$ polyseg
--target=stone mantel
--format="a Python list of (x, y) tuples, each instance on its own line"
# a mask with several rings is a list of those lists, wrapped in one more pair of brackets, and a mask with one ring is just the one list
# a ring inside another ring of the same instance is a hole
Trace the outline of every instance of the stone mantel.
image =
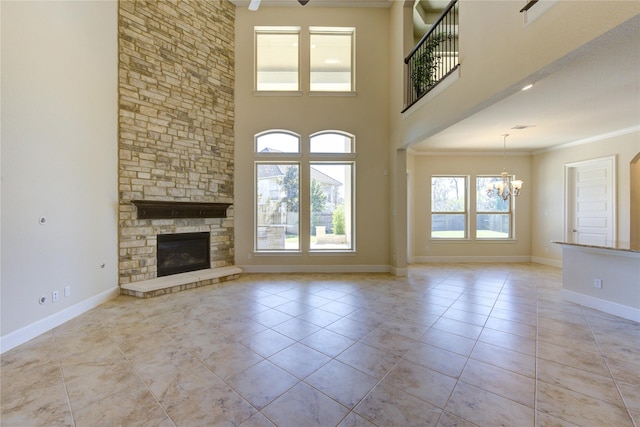
[(192, 202), (161, 201), (135, 200), (130, 201), (137, 207), (137, 215), (138, 219), (164, 219), (187, 218), (227, 218), (227, 208), (232, 204), (228, 203)]

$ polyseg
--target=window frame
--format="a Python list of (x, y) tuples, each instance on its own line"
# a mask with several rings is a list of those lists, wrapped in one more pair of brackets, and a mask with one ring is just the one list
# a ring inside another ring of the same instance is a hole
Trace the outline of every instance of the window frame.
[[(356, 250), (356, 167), (355, 136), (347, 132), (334, 130), (325, 130), (311, 134), (303, 145), (299, 134), (292, 131), (279, 129), (271, 129), (255, 134), (254, 139), (254, 213), (254, 225), (253, 229), (254, 251), (255, 255), (278, 254), (291, 255), (306, 252), (310, 255), (355, 254)], [(287, 164), (298, 165), (298, 249), (265, 249), (259, 248), (258, 241), (260, 236), (259, 211), (259, 193), (258, 166), (267, 164), (280, 165)], [(347, 240), (351, 246), (347, 248), (336, 248), (320, 249), (311, 246), (311, 223), (312, 219), (311, 204), (311, 168), (314, 164), (321, 165), (349, 165), (351, 186), (344, 198), (349, 197), (350, 209), (349, 216), (350, 226)], [(279, 133), (299, 138), (299, 152), (284, 152), (274, 151), (258, 152), (258, 139), (264, 136)], [(343, 153), (327, 152), (311, 152), (311, 142), (313, 138), (329, 134), (335, 134), (347, 138), (350, 152)]]
[[(515, 217), (514, 213), (515, 209), (515, 196), (511, 195), (510, 196), (506, 205), (509, 209), (506, 211), (480, 211), (478, 208), (478, 193), (482, 192), (486, 192), (486, 186), (478, 187), (478, 179), (482, 179), (491, 178), (495, 181), (503, 179), (501, 175), (489, 174), (481, 174), (475, 176), (475, 185), (476, 197), (474, 210), (475, 220), (475, 240), (484, 241), (511, 241), (515, 239)], [(507, 215), (509, 219), (509, 232), (507, 237), (478, 237), (478, 217), (481, 215)], [(515, 175), (509, 175), (510, 180), (515, 180)], [(500, 196), (492, 196), (496, 198)]]
[[(253, 72), (254, 84), (254, 92), (258, 94), (267, 94), (271, 93), (282, 94), (290, 94), (295, 95), (301, 93), (301, 60), (300, 41), (301, 27), (295, 26), (254, 26), (254, 68)], [(263, 34), (297, 35), (297, 67), (296, 71), (297, 77), (297, 88), (288, 90), (266, 89), (259, 89), (258, 84), (258, 37)]]
[[(469, 189), (471, 180), (469, 175), (455, 174), (438, 174), (430, 176), (430, 192), (429, 196), (430, 208), (430, 232), (429, 236), (432, 241), (462, 241), (469, 240), (470, 216), (470, 203), (469, 201), (470, 193)], [(433, 200), (433, 178), (453, 178), (457, 179), (462, 178), (464, 179), (464, 189), (465, 193), (463, 198), (464, 202), (464, 206), (462, 211), (434, 211)], [(434, 215), (443, 215), (447, 216), (460, 215), (464, 215), (464, 221), (465, 229), (462, 237), (438, 237), (433, 235), (433, 221)]]
[[(356, 27), (329, 27), (309, 26), (309, 68), (308, 72), (309, 76), (309, 92), (311, 95), (352, 94), (356, 92)], [(351, 61), (349, 69), (350, 77), (350, 86), (349, 90), (322, 90), (312, 89), (312, 43), (311, 41), (314, 35), (346, 35), (350, 36), (350, 61)]]

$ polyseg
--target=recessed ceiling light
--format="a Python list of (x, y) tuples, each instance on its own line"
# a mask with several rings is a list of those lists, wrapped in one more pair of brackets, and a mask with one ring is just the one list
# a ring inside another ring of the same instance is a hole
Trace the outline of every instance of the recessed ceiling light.
[(533, 84), (529, 84), (525, 86), (520, 90), (525, 91), (531, 89), (533, 86)]
[(329, 58), (324, 61), (325, 64), (340, 64), (340, 60), (332, 58)]

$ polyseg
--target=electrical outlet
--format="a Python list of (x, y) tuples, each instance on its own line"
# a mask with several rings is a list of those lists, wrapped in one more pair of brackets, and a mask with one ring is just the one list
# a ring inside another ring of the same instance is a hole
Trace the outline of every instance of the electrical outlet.
[(64, 289), (64, 295), (65, 297), (69, 297), (71, 294), (71, 286), (66, 286)]
[(598, 278), (594, 278), (593, 282), (594, 288), (601, 289), (602, 287), (603, 282), (602, 279)]
[(52, 292), (52, 302), (57, 302), (59, 299), (59, 292), (56, 290)]

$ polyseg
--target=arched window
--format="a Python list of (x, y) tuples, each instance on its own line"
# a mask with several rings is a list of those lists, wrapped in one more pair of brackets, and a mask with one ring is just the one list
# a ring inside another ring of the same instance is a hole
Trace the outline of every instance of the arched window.
[(255, 252), (299, 252), (305, 250), (312, 252), (350, 252), (355, 250), (354, 228), (355, 172), (355, 139), (353, 135), (338, 131), (321, 131), (310, 136), (307, 144), (301, 144), (300, 137), (294, 132), (283, 130), (271, 130), (255, 135)]

